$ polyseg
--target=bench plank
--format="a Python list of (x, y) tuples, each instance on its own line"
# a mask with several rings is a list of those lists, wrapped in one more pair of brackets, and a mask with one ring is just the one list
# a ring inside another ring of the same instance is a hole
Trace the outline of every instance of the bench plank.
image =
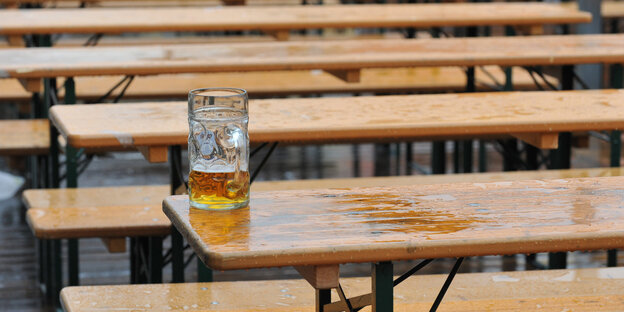
[(45, 119), (36, 119), (32, 120), (0, 120), (0, 155), (28, 155), (47, 154), (49, 147), (49, 121)]
[[(45, 189), (27, 190), (23, 192), (24, 203), (28, 209), (27, 216), (30, 227), (36, 237), (42, 238), (126, 237), (133, 233), (140, 235), (163, 235), (168, 233), (170, 223), (161, 210), (162, 200), (170, 194), (170, 187), (166, 185), (150, 186), (104, 187), (70, 189)], [(593, 169), (581, 169), (505, 172), (444, 175), (425, 175), (385, 177), (303, 180), (273, 181), (262, 181), (254, 182), (251, 187), (252, 192), (284, 190), (300, 190), (326, 188), (342, 188), (388, 186), (401, 186), (419, 184), (441, 184), (453, 182), (474, 182), (511, 181), (535, 179), (564, 179), (580, 177), (624, 176), (624, 168), (595, 168)], [(92, 217), (101, 213), (111, 218), (102, 219)], [(92, 222), (98, 222), (96, 234), (92, 228)], [(65, 213), (65, 208), (77, 213)], [(109, 207), (120, 207), (114, 211)], [(141, 219), (132, 219), (139, 215)], [(155, 217), (158, 221), (152, 221)], [(85, 213), (80, 212), (84, 209)]]
[(97, 237), (116, 238), (134, 236), (150, 236), (167, 235), (170, 231), (171, 222), (162, 214), (160, 206), (164, 195), (169, 194), (169, 186), (140, 187), (133, 186), (129, 187), (64, 189), (46, 190), (25, 190), (23, 196), (26, 206), (30, 208), (27, 213), (27, 220), (35, 237), (47, 239)]
[(401, 67), (464, 66), (497, 65), (505, 66), (526, 65), (571, 65), (589, 63), (624, 63), (624, 34), (601, 34), (594, 35), (539, 36), (527, 37), (491, 37), (430, 39), (315, 41), (291, 42), (273, 42), (148, 46), (67, 48), (44, 48), (32, 49), (20, 48), (0, 50), (0, 74), (7, 78), (32, 78), (74, 76), (120, 75), (148, 75), (172, 73), (233, 72), (272, 70), (304, 70), (319, 69), (323, 70)]
[[(347, 83), (322, 71), (317, 70), (307, 71), (281, 71), (233, 73), (191, 74), (147, 76), (136, 77), (125, 93), (124, 98), (186, 98), (189, 90), (216, 85), (235, 85), (248, 91), (251, 96), (284, 95), (293, 94), (365, 92), (412, 92), (459, 91), (465, 90), (466, 76), (462, 69), (451, 67), (424, 67), (415, 68), (362, 69), (360, 83)], [(75, 79), (78, 98), (88, 100), (96, 99), (108, 92), (110, 88), (123, 78), (122, 76), (80, 77)], [(23, 89), (16, 80), (2, 79), (0, 83), (0, 100), (16, 101), (29, 101), (32, 95)], [(528, 73), (519, 67), (513, 67), (513, 81), (515, 90), (535, 90), (536, 86)], [(494, 85), (493, 81), (488, 77), (483, 68), (478, 67), (476, 71), (477, 89), (481, 91), (491, 90), (490, 85)], [(484, 69), (493, 75), (500, 84), (505, 80), (504, 72), (495, 66), (488, 66)], [(557, 85), (558, 79), (548, 76), (551, 83)], [(64, 97), (64, 91), (60, 89), (60, 98)], [(117, 96), (120, 90), (116, 90), (111, 96)], [(59, 78), (59, 87), (64, 82)]]
[[(363, 142), (415, 140), (456, 137), (503, 136), (511, 134), (554, 133), (570, 131), (580, 131), (624, 129), (624, 104), (621, 100), (624, 91), (612, 90), (594, 90), (587, 91), (526, 92), (387, 96), (256, 100), (250, 102), (250, 114), (249, 135), (251, 143), (274, 142), (294, 143)], [(93, 147), (186, 145), (188, 137), (187, 106), (185, 102), (56, 106), (51, 108), (50, 117), (61, 133), (73, 147)]]
[(24, 10), (8, 10), (0, 11), (0, 34), (107, 33), (162, 31), (210, 31), (233, 30), (265, 30), (270, 31), (318, 28), (387, 27), (425, 27), (448, 26), (513, 25), (585, 23), (591, 20), (590, 14), (555, 4), (541, 3), (494, 3), (490, 4), (476, 3), (418, 4), (349, 5), (250, 7), (164, 8), (86, 9)]
[[(618, 311), (624, 303), (624, 268), (589, 269), (478, 273), (458, 273), (439, 308), (445, 311), (526, 311), (532, 310), (549, 311), (561, 311), (567, 308), (576, 311)], [(233, 311), (246, 312), (263, 310), (281, 312), (314, 311), (314, 290), (303, 280), (280, 280), (276, 281), (248, 281), (199, 283), (66, 287), (61, 292), (62, 303), (67, 312), (74, 312), (103, 309), (116, 310), (181, 311), (186, 309), (208, 311)], [(409, 278), (394, 289), (395, 312), (428, 311), (446, 276), (441, 275), (417, 275)], [(345, 278), (340, 282), (349, 296), (370, 292), (370, 280), (366, 278)]]

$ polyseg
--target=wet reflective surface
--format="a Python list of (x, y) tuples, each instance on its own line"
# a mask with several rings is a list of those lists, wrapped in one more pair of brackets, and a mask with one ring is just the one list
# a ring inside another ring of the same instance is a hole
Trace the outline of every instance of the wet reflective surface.
[(188, 200), (184, 197), (169, 198), (165, 212), (189, 240), (197, 242), (201, 248), (195, 252), (208, 254), (212, 265), (222, 269), (233, 268), (287, 265), (291, 263), (331, 263), (375, 261), (415, 258), (521, 253), (550, 251), (603, 249), (624, 245), (624, 209), (624, 177), (507, 182), (400, 186), (390, 188), (331, 189), (308, 191), (289, 191), (253, 193), (250, 207), (225, 214), (216, 214), (204, 211), (188, 210)]

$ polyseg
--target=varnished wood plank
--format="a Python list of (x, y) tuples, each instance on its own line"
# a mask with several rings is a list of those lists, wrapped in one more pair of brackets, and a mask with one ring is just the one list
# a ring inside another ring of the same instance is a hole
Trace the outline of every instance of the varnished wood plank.
[(535, 134), (511, 134), (515, 137), (521, 140), (538, 148), (543, 149), (554, 149), (558, 148), (558, 133), (537, 133)]
[(310, 285), (316, 289), (326, 289), (335, 288), (339, 286), (339, 267), (336, 263), (335, 265), (309, 266), (296, 266), (295, 268), (299, 273)]
[(560, 180), (549, 180), (484, 183), (466, 183), (369, 188), (284, 191), (254, 193), (249, 207), (226, 212), (213, 212), (189, 208), (188, 196), (172, 196), (165, 199), (163, 209), (174, 225), (186, 238), (200, 258), (210, 267), (221, 270), (299, 265), (322, 265), (352, 262), (374, 262), (398, 260), (509, 254), (622, 248), (624, 243), (624, 216), (621, 212), (624, 198), (624, 177), (603, 177)]
[(133, 75), (147, 75), (171, 73), (282, 70), (305, 70), (309, 69), (334, 70), (392, 67), (449, 66), (512, 65), (571, 65), (589, 63), (624, 63), (624, 34), (587, 35), (460, 38), (428, 39), (366, 40), (331, 41), (212, 44), (120, 47), (10, 49), (0, 50), (0, 71), (5, 77), (24, 78), (112, 75), (128, 74)]
[[(552, 312), (569, 309), (576, 311), (618, 311), (623, 303), (624, 273), (622, 268), (533, 271), (457, 274), (440, 307), (443, 311), (525, 311), (536, 310)], [(70, 287), (63, 289), (61, 296), (66, 311), (74, 312), (92, 309), (126, 310), (143, 309), (148, 305), (159, 311), (192, 309), (209, 311), (213, 310), (234, 311), (258, 311), (260, 306), (267, 311), (289, 312), (294, 311), (314, 311), (314, 293), (304, 280), (281, 280), (277, 281), (251, 281), (137, 285), (92, 286)], [(395, 311), (408, 312), (428, 310), (446, 276), (440, 275), (416, 275), (406, 280), (395, 289)], [(370, 281), (366, 278), (345, 278), (341, 282), (346, 292), (355, 295), (370, 292)]]
[(165, 235), (169, 233), (171, 224), (163, 214), (160, 207), (163, 197), (170, 192), (167, 186), (157, 187), (137, 187), (93, 188), (43, 190), (28, 190), (23, 193), (24, 201), (29, 208), (27, 212), (27, 220), (35, 236), (46, 239), (99, 237), (116, 238), (131, 236), (142, 236)]
[[(530, 92), (388, 96), (343, 98), (289, 99), (256, 100), (250, 102), (250, 113), (249, 136), (252, 143), (270, 142), (301, 143), (424, 140), (447, 137), (471, 137), (514, 134), (553, 133), (568, 131), (610, 130), (624, 128), (624, 104), (621, 100), (624, 91), (610, 90), (588, 91)], [(56, 106), (50, 109), (51, 118), (62, 133), (74, 147), (92, 147), (185, 145), (188, 139), (187, 106), (186, 102)]]
[(23, 155), (44, 154), (48, 152), (49, 146), (49, 122), (45, 119), (35, 119), (31, 120), (4, 120), (0, 121), (0, 155)]
[(591, 16), (587, 13), (553, 4), (543, 3), (468, 3), (464, 4), (397, 4), (344, 6), (340, 5), (306, 6), (240, 7), (170, 8), (80, 9), (32, 10), (10, 10), (0, 11), (0, 34), (103, 33), (162, 31), (281, 30), (320, 28), (380, 27), (424, 27), (447, 26), (514, 25), (585, 23), (591, 21)]
[[(466, 75), (462, 69), (451, 67), (423, 67), (421, 68), (411, 68), (365, 69), (361, 70), (360, 81), (356, 83), (347, 83), (323, 71), (316, 70), (306, 71), (274, 71), (264, 72), (163, 75), (136, 77), (124, 94), (124, 98), (143, 98), (166, 97), (186, 98), (189, 90), (215, 85), (235, 85), (248, 91), (251, 96), (320, 93), (426, 91), (465, 91)], [(120, 76), (103, 77), (75, 77), (78, 99), (97, 99), (124, 77)], [(2, 79), (0, 83), (0, 99), (9, 100), (30, 101), (31, 94), (23, 89), (16, 80)], [(477, 90), (483, 91), (492, 89), (486, 85), (494, 83), (485, 71), (489, 73), (499, 82), (504, 81), (505, 77), (504, 72), (494, 65), (476, 69)], [(528, 73), (523, 68), (513, 67), (514, 90), (536, 90), (535, 84)], [(559, 80), (550, 76), (546, 76), (552, 84), (557, 85)], [(60, 99), (64, 97), (64, 90), (59, 90)], [(117, 96), (119, 91), (115, 91), (111, 96)], [(58, 83), (62, 86), (63, 80), (59, 78)]]

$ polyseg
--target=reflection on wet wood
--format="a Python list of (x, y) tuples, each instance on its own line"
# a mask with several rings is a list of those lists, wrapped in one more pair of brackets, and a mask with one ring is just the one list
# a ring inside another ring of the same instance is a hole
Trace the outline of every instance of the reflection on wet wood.
[[(250, 102), (250, 113), (249, 136), (252, 143), (270, 142), (299, 143), (359, 142), (422, 140), (450, 137), (504, 136), (511, 134), (553, 134), (566, 131), (579, 131), (624, 129), (624, 91), (614, 90), (591, 91), (486, 93), (324, 98), (255, 100)], [(183, 102), (159, 103), (79, 105), (58, 105), (50, 109), (51, 118), (59, 130), (74, 147), (95, 147), (186, 145), (188, 137), (187, 104)]]
[(288, 30), (317, 28), (388, 27), (420, 27), (453, 26), (552, 24), (586, 23), (591, 21), (591, 14), (553, 4), (537, 3), (497, 3), (495, 4), (442, 4), (424, 5), (396, 4), (345, 6), (341, 5), (306, 6), (241, 7), (171, 8), (81, 9), (29, 10), (10, 10), (0, 11), (0, 34), (106, 33), (162, 31), (212, 31), (235, 30), (260, 30), (279, 31), (286, 34)]
[(624, 177), (604, 177), (562, 180), (540, 180), (509, 182), (400, 186), (384, 188), (325, 189), (254, 193), (249, 207), (232, 211), (220, 212), (189, 209), (187, 196), (168, 197), (162, 205), (165, 213), (191, 244), (196, 252), (207, 265), (216, 269), (229, 269), (329, 264), (450, 257), (603, 249), (624, 247), (624, 227)]
[(507, 66), (528, 65), (572, 65), (588, 63), (624, 63), (624, 34), (601, 34), (593, 35), (459, 38), (425, 39), (314, 41), (179, 45), (69, 48), (7, 49), (0, 50), (0, 71), (5, 77), (24, 78), (112, 75), (147, 75), (175, 73), (241, 72), (271, 70), (343, 70), (368, 68), (438, 66), (470, 66), (493, 65)]

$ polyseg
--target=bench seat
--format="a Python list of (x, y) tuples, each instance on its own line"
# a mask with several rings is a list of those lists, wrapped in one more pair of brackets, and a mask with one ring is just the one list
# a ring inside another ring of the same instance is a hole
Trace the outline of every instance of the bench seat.
[[(430, 68), (362, 69), (359, 83), (348, 83), (323, 71), (283, 71), (240, 73), (191, 74), (146, 76), (136, 77), (125, 93), (125, 98), (143, 99), (164, 98), (185, 98), (189, 90), (208, 86), (223, 85), (235, 85), (247, 90), (252, 97), (278, 95), (321, 93), (386, 92), (436, 92), (461, 91), (465, 89), (466, 77), (462, 69), (450, 67), (434, 67)], [(106, 76), (102, 77), (75, 77), (78, 99), (91, 100), (99, 98), (124, 77), (118, 76)], [(0, 81), (0, 101), (30, 101), (31, 95), (20, 84), (17, 80), (7, 79)], [(523, 69), (516, 67), (513, 72), (514, 87), (518, 90), (537, 90), (536, 86), (528, 73)], [(489, 85), (496, 85), (482, 69), (478, 68), (476, 72), (477, 90), (485, 91), (492, 90)], [(505, 74), (497, 66), (490, 66), (485, 69), (494, 76), (499, 83), (504, 83)], [(549, 77), (550, 82), (556, 85), (558, 82), (556, 78)], [(118, 95), (120, 88), (110, 96)], [(59, 78), (59, 87), (64, 82)], [(60, 97), (64, 95), (61, 90)]]
[(17, 155), (32, 155), (47, 154), (49, 149), (49, 121), (45, 119), (36, 119), (32, 120), (0, 120), (0, 155), (6, 156)]
[[(23, 195), (24, 203), (28, 209), (27, 220), (35, 236), (42, 239), (90, 238), (94, 237), (109, 238), (122, 238), (136, 236), (159, 236), (168, 234), (171, 226), (169, 219), (163, 213), (161, 207), (162, 201), (170, 192), (169, 186), (134, 186), (67, 189), (37, 189), (24, 191)], [(594, 169), (578, 169), (492, 173), (482, 173), (443, 175), (358, 178), (257, 182), (252, 185), (252, 192), (265, 191), (305, 189), (410, 185), (411, 184), (433, 184), (455, 182), (484, 182), (555, 178), (614, 176), (624, 175), (624, 168), (598, 168)]]
[[(456, 276), (440, 306), (442, 311), (528, 311), (532, 310), (547, 311), (619, 311), (624, 304), (624, 268), (593, 268), (587, 269), (511, 272), (473, 273), (461, 273)], [(200, 283), (67, 287), (61, 291), (61, 300), (66, 312), (74, 312), (102, 310), (180, 311), (188, 310), (199, 311), (275, 311), (279, 312), (302, 311), (314, 311), (314, 290), (304, 279), (296, 280), (250, 281)], [(447, 275), (417, 275), (407, 279), (394, 290), (395, 311), (424, 311), (430, 307)], [(345, 278), (340, 282), (348, 297), (370, 292), (370, 280), (366, 278)], [(338, 300), (335, 292), (332, 299)]]

